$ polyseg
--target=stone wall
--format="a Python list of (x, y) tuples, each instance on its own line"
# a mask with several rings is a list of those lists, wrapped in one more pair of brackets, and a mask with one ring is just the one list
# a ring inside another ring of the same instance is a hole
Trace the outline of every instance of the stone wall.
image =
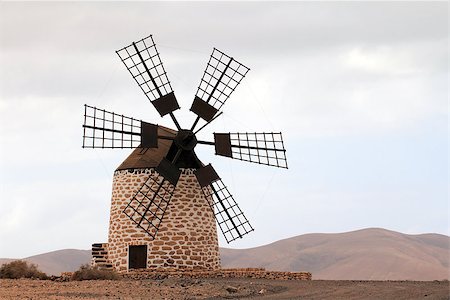
[(108, 244), (106, 243), (93, 243), (92, 246), (91, 254), (92, 256), (91, 265), (97, 267), (101, 269), (112, 269), (112, 266), (109, 261), (108, 256)]
[(224, 269), (216, 270), (174, 269), (169, 269), (155, 269), (137, 270), (122, 274), (122, 277), (136, 280), (149, 279), (181, 278), (255, 278), (260, 279), (283, 280), (311, 280), (313, 275), (309, 272), (295, 272), (273, 271), (268, 271), (263, 268), (246, 268)]
[(183, 169), (173, 196), (158, 232), (154, 240), (126, 216), (123, 211), (138, 190), (152, 173), (154, 169), (136, 169), (134, 170), (119, 170), (114, 173), (110, 218), (108, 245), (108, 260), (116, 271), (128, 271), (128, 246), (133, 245), (147, 245), (148, 250), (147, 263), (147, 268), (199, 268), (211, 270), (220, 269), (220, 260), (215, 219), (208, 201), (203, 194), (192, 169)]

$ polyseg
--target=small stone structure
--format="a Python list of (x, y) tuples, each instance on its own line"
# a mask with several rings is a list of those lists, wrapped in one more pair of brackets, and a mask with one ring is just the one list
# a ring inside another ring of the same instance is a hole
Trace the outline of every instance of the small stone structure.
[(108, 262), (108, 244), (106, 243), (94, 243), (96, 244), (92, 244), (92, 253), (91, 251), (92, 257), (92, 265), (96, 266), (102, 269), (112, 269), (112, 265)]

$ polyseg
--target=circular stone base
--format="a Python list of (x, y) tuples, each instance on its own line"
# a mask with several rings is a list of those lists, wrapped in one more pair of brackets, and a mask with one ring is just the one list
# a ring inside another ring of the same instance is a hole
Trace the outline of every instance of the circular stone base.
[(146, 245), (147, 251), (146, 268), (198, 268), (212, 270), (220, 269), (220, 258), (214, 214), (208, 201), (213, 201), (205, 197), (195, 176), (192, 169), (183, 169), (180, 178), (159, 229), (154, 239), (132, 221), (128, 217), (123, 211), (139, 189), (155, 169), (150, 168), (146, 169), (119, 170), (114, 173), (111, 207), (108, 246), (108, 262), (118, 271), (125, 271), (129, 269), (129, 246)]

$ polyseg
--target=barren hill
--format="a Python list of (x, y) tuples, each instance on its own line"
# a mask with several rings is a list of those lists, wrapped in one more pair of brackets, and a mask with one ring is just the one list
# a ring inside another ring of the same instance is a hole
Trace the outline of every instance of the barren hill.
[[(222, 267), (226, 268), (241, 267), (263, 267), (269, 270), (290, 271), (310, 271), (313, 275), (313, 279), (325, 279), (344, 280), (348, 279), (365, 280), (436, 280), (449, 279), (449, 269), (450, 237), (444, 235), (434, 234), (409, 235), (383, 229), (370, 228), (346, 233), (328, 234), (306, 234), (278, 241), (264, 246), (247, 249), (233, 249), (221, 248)], [(81, 265), (90, 262), (90, 250), (65, 249), (29, 257), (24, 259), (38, 265), (40, 269), (48, 274), (58, 275), (64, 271), (74, 271)], [(0, 259), (0, 264), (10, 261), (12, 259)]]
[(334, 234), (306, 234), (283, 240), (259, 247), (247, 249), (221, 249), (222, 266), (226, 268), (247, 266), (252, 267), (263, 267), (269, 270), (300, 271), (308, 271), (312, 273), (314, 279), (335, 279), (348, 280), (353, 279), (364, 280), (422, 280), (449, 279), (449, 262), (450, 238), (444, 235), (434, 234), (409, 235), (383, 229), (371, 228), (351, 232)]
[[(75, 271), (83, 264), (89, 263), (91, 258), (91, 250), (64, 249), (28, 257), (22, 259), (24, 260), (37, 265), (39, 269), (49, 275), (60, 275), (61, 272), (71, 271)], [(0, 265), (14, 260), (16, 259), (0, 259)]]

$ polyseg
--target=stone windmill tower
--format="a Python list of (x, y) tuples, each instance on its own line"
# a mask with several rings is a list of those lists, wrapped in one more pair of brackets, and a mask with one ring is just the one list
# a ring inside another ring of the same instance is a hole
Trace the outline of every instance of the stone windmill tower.
[[(93, 263), (121, 271), (140, 268), (201, 268), (213, 270), (220, 268), (216, 221), (226, 240), (230, 242), (254, 230), (210, 163), (204, 166), (193, 151), (197, 144), (213, 145), (217, 155), (277, 167), (288, 168), (281, 133), (214, 133), (214, 142), (197, 140), (196, 134), (221, 114), (220, 109), (247, 73), (249, 69), (224, 53), (214, 48), (205, 70), (190, 110), (198, 116), (189, 129), (182, 128), (173, 113), (179, 106), (152, 37), (148, 36), (116, 52), (136, 82), (161, 116), (169, 115), (178, 129), (174, 130), (86, 105), (84, 117), (83, 148), (130, 148), (135, 149), (114, 172), (108, 244), (93, 244)], [(200, 128), (195, 129), (201, 119), (204, 123)]]

